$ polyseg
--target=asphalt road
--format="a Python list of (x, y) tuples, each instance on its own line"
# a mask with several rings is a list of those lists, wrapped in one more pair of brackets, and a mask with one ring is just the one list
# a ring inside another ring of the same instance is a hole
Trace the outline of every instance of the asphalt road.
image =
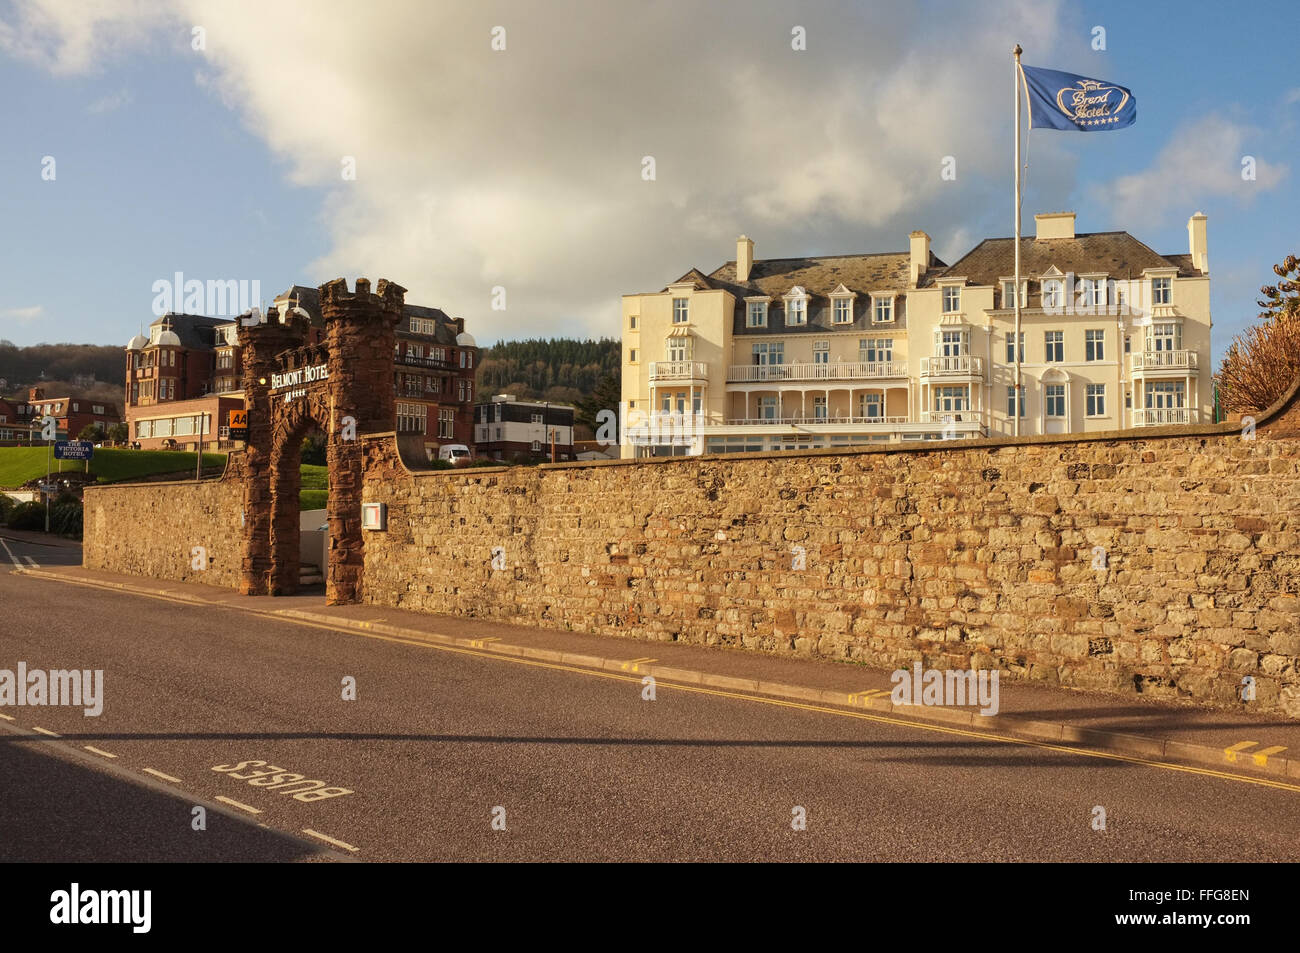
[[(658, 683), (654, 701), (644, 700), (641, 679), (452, 650), (23, 577), (0, 548), (0, 669), (104, 669), (104, 709), (98, 718), (71, 707), (0, 707), (0, 724), (0, 860), (323, 860), (1038, 860), (1054, 861), (1295, 860), (1300, 854), (1300, 789), (1208, 771), (1164, 768), (1119, 756), (1091, 756), (953, 730), (927, 729), (865, 712), (841, 712)], [(192, 830), (193, 806), (209, 807), (206, 831)], [(38, 547), (7, 542), (21, 562)], [(342, 698), (345, 677), (355, 678), (356, 700)], [(1106, 830), (1094, 830), (1095, 808), (1105, 808)], [(294, 796), (306, 787), (333, 797)], [(801, 807), (807, 829), (792, 828)]]

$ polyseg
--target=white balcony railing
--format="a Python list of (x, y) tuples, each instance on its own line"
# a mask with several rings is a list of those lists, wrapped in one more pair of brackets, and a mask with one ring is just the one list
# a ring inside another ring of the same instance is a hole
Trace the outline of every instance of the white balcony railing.
[(1181, 407), (1179, 408), (1140, 408), (1133, 411), (1133, 426), (1154, 426), (1188, 424), (1197, 422), (1197, 408)]
[(943, 424), (951, 423), (957, 425), (961, 424), (978, 423), (981, 413), (967, 409), (962, 410), (920, 411), (920, 421), (924, 423)]
[(887, 361), (883, 362), (848, 362), (747, 365), (733, 365), (728, 368), (727, 381), (738, 383), (780, 381), (815, 381), (834, 380), (841, 381), (864, 380), (876, 380), (888, 378), (905, 378), (907, 374), (906, 361)]
[(855, 416), (851, 417), (845, 416), (820, 417), (812, 416), (788, 416), (786, 417), (767, 417), (731, 418), (726, 421), (726, 426), (771, 425), (810, 424), (818, 425), (845, 424), (866, 424), (895, 425), (909, 422), (907, 416), (871, 417)]
[(1131, 371), (1138, 373), (1155, 370), (1188, 371), (1194, 372), (1198, 370), (1198, 352), (1190, 349), (1149, 351), (1131, 355)]
[(706, 362), (690, 361), (664, 361), (650, 363), (650, 380), (658, 381), (708, 380), (708, 371)]
[(983, 376), (983, 363), (981, 358), (969, 355), (927, 356), (921, 359), (921, 377), (962, 376)]

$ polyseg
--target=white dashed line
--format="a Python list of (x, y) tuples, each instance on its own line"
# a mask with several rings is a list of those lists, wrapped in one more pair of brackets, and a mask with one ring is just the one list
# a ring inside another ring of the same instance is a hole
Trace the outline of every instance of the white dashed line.
[(114, 759), (118, 757), (116, 755), (89, 745), (83, 745), (84, 749), (93, 753), (104, 757)]
[(147, 773), (167, 781), (175, 783), (183, 783), (180, 778), (173, 777), (151, 768), (146, 767), (142, 770)]
[(57, 733), (37, 726), (33, 726), (33, 730), (39, 733), (52, 737), (61, 737)]
[(236, 807), (252, 814), (259, 814), (263, 812), (259, 809), (255, 808), (224, 796), (216, 796), (216, 800)]
[(13, 563), (15, 568), (19, 569), (23, 568), (21, 563), (10, 548), (3, 538), (0, 538), (0, 544), (4, 549)]
[(38, 563), (29, 555), (26, 555), (23, 557), (32, 568), (40, 568)]
[(359, 848), (353, 846), (311, 829), (303, 829), (304, 833), (335, 846), (355, 853), (359, 851)]

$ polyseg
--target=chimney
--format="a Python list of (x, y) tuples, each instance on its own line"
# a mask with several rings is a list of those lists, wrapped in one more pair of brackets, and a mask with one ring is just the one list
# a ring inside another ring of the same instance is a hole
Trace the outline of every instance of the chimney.
[(1198, 211), (1188, 220), (1189, 248), (1193, 266), (1203, 274), (1208, 274), (1207, 217), (1204, 213)]
[(911, 287), (917, 287), (919, 279), (928, 269), (930, 262), (930, 236), (923, 231), (914, 231), (909, 234), (910, 242), (910, 281)]
[(1073, 239), (1075, 235), (1075, 212), (1058, 212), (1035, 215), (1035, 220), (1038, 240), (1061, 239)]
[(753, 254), (754, 242), (742, 234), (737, 241), (736, 268), (737, 281), (743, 283), (749, 280), (753, 262)]

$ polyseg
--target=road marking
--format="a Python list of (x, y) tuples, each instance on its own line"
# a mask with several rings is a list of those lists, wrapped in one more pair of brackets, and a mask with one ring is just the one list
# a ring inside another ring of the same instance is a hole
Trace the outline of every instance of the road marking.
[[(731, 692), (662, 681), (659, 686), (688, 692), (875, 722), (921, 731), (993, 741), (1096, 759), (1122, 762), (1300, 793), (1300, 786), (1272, 780), (1230, 773), (1213, 769), (1158, 761), (1107, 751), (1089, 749), (926, 723), (888, 716), (801, 703), (777, 698)], [(535, 667), (639, 684), (640, 680), (610, 672), (435, 643), (423, 640), (373, 633), (301, 619), (276, 615), (282, 621), (336, 633)], [(144, 592), (99, 584), (85, 580), (54, 578), (55, 581), (134, 596), (192, 605), (196, 604), (195, 600), (176, 598), (160, 593)], [(215, 603), (202, 603), (212, 608), (223, 608), (266, 616), (271, 613)]]
[(29, 555), (25, 555), (24, 558), (32, 568), (40, 568), (39, 564)]
[(854, 693), (847, 695), (849, 705), (856, 705), (860, 699), (865, 706), (866, 699), (883, 695), (889, 695), (893, 693), (888, 689), (878, 689), (876, 690), (870, 690)]
[(641, 657), (624, 662), (620, 666), (620, 670), (624, 671), (639, 672), (639, 665), (657, 661), (657, 659), (649, 657)]
[(489, 643), (501, 641), (501, 637), (486, 637), (486, 638), (470, 640), (470, 646), (474, 648), (485, 648)]
[(42, 734), (53, 737), (61, 737), (57, 733), (37, 726), (33, 726), (33, 730)]
[(1255, 765), (1261, 767), (1266, 767), (1268, 759), (1271, 755), (1278, 754), (1283, 751), (1287, 750), (1285, 746), (1272, 746), (1257, 752), (1250, 752)]
[(147, 767), (142, 770), (147, 773), (167, 781), (177, 783), (183, 783), (181, 779), (173, 777), (151, 768)]
[(23, 568), (20, 562), (3, 538), (0, 538), (0, 546), (2, 546), (16, 568), (21, 570)]
[(330, 844), (355, 853), (359, 851), (359, 848), (353, 846), (311, 829), (303, 829), (303, 832)]
[(236, 807), (252, 814), (261, 814), (261, 810), (242, 803), (233, 799), (223, 796), (216, 796), (216, 800)]
[(1251, 741), (1241, 741), (1225, 749), (1224, 752), (1225, 760), (1235, 763), (1237, 760), (1237, 755), (1246, 749), (1256, 746), (1259, 742)]
[(89, 745), (84, 745), (83, 748), (88, 751), (112, 759), (117, 758), (117, 755), (108, 752)]

